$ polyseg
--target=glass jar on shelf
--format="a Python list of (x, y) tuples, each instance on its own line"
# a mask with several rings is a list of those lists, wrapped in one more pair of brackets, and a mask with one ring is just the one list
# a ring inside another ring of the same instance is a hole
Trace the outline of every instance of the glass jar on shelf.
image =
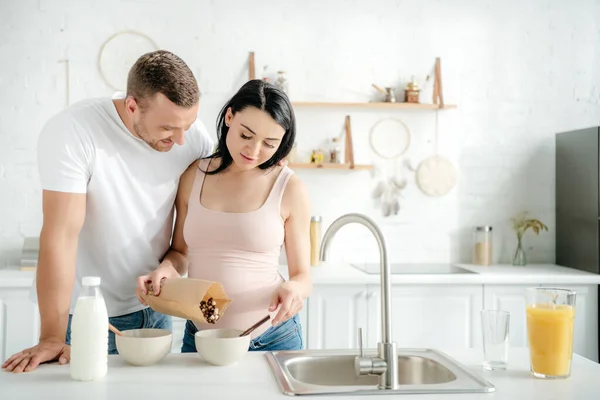
[(492, 264), (492, 226), (476, 226), (474, 233), (473, 263), (473, 264), (478, 265), (485, 265), (487, 266)]

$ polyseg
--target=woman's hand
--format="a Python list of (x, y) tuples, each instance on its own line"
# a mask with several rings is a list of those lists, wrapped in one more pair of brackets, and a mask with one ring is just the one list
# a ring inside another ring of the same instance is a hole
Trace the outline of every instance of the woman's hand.
[(173, 266), (169, 263), (168, 265), (162, 264), (156, 269), (152, 272), (148, 274), (141, 276), (137, 278), (137, 283), (136, 294), (139, 300), (142, 304), (146, 305), (141, 295), (143, 294), (147, 294), (146, 285), (147, 283), (151, 284), (153, 289), (154, 295), (159, 295), (162, 284), (163, 279), (173, 278), (177, 278), (182, 277)]
[(304, 299), (301, 295), (298, 285), (298, 282), (288, 281), (282, 283), (274, 293), (271, 299), (271, 303), (269, 309), (270, 312), (274, 312), (280, 306), (279, 312), (272, 321), (272, 325), (275, 326), (289, 319), (298, 313), (303, 307), (304, 303)]

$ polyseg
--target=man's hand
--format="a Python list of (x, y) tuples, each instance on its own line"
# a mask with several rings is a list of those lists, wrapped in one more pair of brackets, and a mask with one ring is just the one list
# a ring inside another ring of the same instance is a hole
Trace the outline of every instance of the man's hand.
[(162, 264), (159, 267), (149, 274), (144, 275), (137, 278), (137, 283), (136, 294), (138, 299), (141, 303), (146, 305), (143, 299), (142, 294), (147, 294), (146, 285), (147, 283), (152, 285), (154, 295), (159, 295), (162, 284), (162, 279), (175, 278), (180, 278), (181, 276), (174, 267), (170, 264), (166, 265)]
[(52, 339), (41, 340), (39, 344), (15, 354), (8, 359), (2, 366), (3, 369), (17, 373), (32, 371), (41, 363), (59, 360), (58, 361), (60, 365), (67, 364), (70, 360), (70, 346), (66, 345), (63, 341)]

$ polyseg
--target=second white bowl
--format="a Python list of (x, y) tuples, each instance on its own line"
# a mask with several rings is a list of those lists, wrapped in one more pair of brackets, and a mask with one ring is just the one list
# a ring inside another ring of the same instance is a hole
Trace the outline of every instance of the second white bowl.
[(244, 331), (235, 329), (210, 329), (196, 332), (195, 337), (195, 342), (198, 353), (204, 360), (213, 365), (222, 366), (233, 364), (241, 360), (248, 350), (250, 343), (250, 335), (238, 337)]

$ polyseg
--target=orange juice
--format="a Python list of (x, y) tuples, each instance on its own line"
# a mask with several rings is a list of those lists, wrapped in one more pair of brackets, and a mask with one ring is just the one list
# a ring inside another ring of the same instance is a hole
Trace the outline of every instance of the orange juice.
[(530, 349), (531, 366), (534, 373), (550, 376), (568, 376), (570, 372), (570, 367), (572, 356), (575, 310), (573, 306), (567, 305), (536, 304), (527, 306), (526, 310), (528, 338)]

